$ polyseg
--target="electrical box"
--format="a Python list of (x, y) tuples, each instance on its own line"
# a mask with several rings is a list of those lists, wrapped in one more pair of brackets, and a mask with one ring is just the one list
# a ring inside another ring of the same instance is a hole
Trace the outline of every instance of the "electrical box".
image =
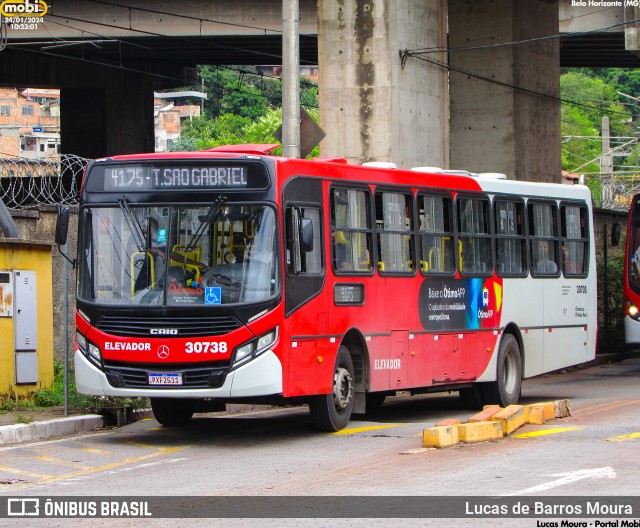
[(36, 272), (27, 270), (0, 270), (0, 317), (13, 317), (14, 356), (15, 362), (15, 384), (36, 384), (38, 380), (38, 358), (37, 345), (38, 339), (37, 306)]
[(13, 301), (14, 297), (13, 278), (13, 271), (0, 270), (0, 317), (13, 317)]

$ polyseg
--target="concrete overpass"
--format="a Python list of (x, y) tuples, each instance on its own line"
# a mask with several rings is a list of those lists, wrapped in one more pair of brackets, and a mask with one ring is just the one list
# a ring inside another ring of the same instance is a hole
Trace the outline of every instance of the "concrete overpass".
[[(301, 61), (308, 64), (319, 63), (321, 120), (327, 135), (321, 146), (323, 155), (342, 155), (354, 161), (391, 160), (402, 166), (430, 165), (507, 173), (513, 179), (560, 181), (559, 66), (640, 66), (636, 33), (638, 8), (571, 6), (570, 0), (393, 0), (300, 0)], [(162, 2), (151, 0), (57, 0), (35, 30), (9, 30), (7, 47), (0, 53), (0, 82), (5, 85), (58, 86), (62, 93), (62, 151), (91, 157), (153, 150), (152, 90), (194, 83), (196, 64), (279, 64), (281, 55), (281, 0), (194, 2)], [(401, 50), (412, 50), (401, 58)]]

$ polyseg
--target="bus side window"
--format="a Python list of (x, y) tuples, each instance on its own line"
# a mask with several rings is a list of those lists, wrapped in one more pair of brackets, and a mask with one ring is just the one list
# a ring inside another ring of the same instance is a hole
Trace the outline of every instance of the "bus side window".
[(380, 253), (380, 259), (379, 270), (391, 273), (413, 273), (415, 259), (413, 225), (413, 200), (411, 195), (407, 194), (384, 191), (375, 193), (375, 201), (376, 223), (378, 246)]
[(491, 273), (493, 269), (490, 212), (490, 202), (486, 197), (474, 198), (460, 197), (458, 201), (458, 230), (460, 237), (459, 242), (459, 258), (461, 267), (460, 271), (465, 274), (473, 274), (486, 275)]
[(562, 251), (562, 265), (563, 271), (566, 276), (580, 276), (585, 274), (587, 270), (588, 240), (587, 209), (583, 206), (562, 204), (561, 209)]
[(339, 274), (346, 273), (369, 273), (373, 271), (371, 258), (372, 246), (372, 241), (370, 213), (370, 195), (367, 190), (356, 189), (332, 188), (331, 193), (331, 240), (330, 255), (332, 268)]
[(497, 198), (494, 203), (494, 228), (496, 244), (496, 268), (499, 276), (524, 276), (526, 272), (526, 235), (524, 225), (524, 202), (502, 198)]
[(555, 276), (559, 273), (558, 260), (557, 217), (557, 207), (555, 202), (530, 202), (528, 206), (530, 235), (531, 267), (532, 276)]
[(421, 271), (426, 274), (451, 273), (455, 270), (454, 251), (454, 239), (452, 231), (453, 221), (453, 210), (451, 197), (443, 195), (423, 195), (418, 195), (419, 239)]

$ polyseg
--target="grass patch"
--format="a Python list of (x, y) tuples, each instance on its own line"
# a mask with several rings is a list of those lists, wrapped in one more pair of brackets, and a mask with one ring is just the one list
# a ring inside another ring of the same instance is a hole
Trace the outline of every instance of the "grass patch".
[[(17, 410), (40, 409), (64, 405), (64, 365), (55, 361), (54, 366), (54, 382), (53, 387), (37, 391), (31, 399), (22, 399), (16, 400), (9, 398), (0, 399), (0, 412), (4, 413)], [(125, 398), (90, 396), (79, 394), (76, 389), (73, 369), (70, 365), (68, 377), (68, 405), (71, 410), (79, 410), (87, 412), (98, 412), (101, 408), (118, 407), (149, 408), (148, 398)]]
[(17, 422), (23, 424), (28, 424), (34, 421), (36, 419), (35, 418), (25, 415), (22, 414), (17, 412), (15, 416)]

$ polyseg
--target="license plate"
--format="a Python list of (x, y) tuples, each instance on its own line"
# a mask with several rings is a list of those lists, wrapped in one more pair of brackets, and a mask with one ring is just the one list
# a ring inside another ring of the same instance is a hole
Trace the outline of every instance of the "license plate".
[(148, 381), (149, 385), (182, 385), (182, 373), (148, 373)]

